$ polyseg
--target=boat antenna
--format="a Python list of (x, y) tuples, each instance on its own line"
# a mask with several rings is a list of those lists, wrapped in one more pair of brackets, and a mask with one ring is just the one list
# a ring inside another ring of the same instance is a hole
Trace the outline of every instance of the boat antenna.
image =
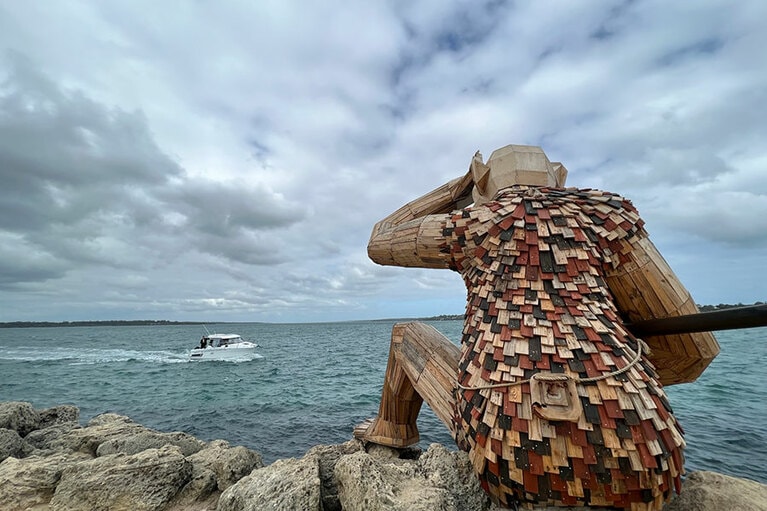
[(207, 335), (210, 336), (210, 333), (205, 324), (203, 324), (203, 328), (205, 329)]

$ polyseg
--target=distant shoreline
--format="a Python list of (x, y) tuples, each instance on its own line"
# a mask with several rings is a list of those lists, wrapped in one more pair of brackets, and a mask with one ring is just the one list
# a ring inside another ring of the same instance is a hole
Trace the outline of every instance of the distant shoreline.
[[(60, 322), (40, 321), (26, 321), (0, 322), (0, 328), (56, 327), (121, 326), (162, 326), (187, 325), (232, 324), (243, 323), (266, 324), (265, 322), (245, 322), (209, 321), (205, 322), (199, 321), (140, 320), (94, 320), (90, 321), (64, 321)], [(393, 320), (402, 321), (427, 321), (464, 320), (464, 314), (447, 314), (428, 317), (408, 318), (388, 318), (364, 320), (350, 320), (338, 322), (376, 321), (389, 321)], [(700, 312), (705, 312), (754, 305), (763, 305), (765, 302), (758, 301), (753, 304), (745, 304), (741, 303), (735, 304), (698, 305)]]
[[(26, 321), (4, 322), (0, 323), (0, 328), (16, 328), (39, 327), (72, 327), (95, 326), (157, 326), (180, 325), (197, 325), (212, 324), (208, 322), (177, 321), (159, 320), (95, 320), (93, 321), (74, 321), (52, 322), (44, 321), (40, 322), (30, 321)], [(218, 324), (222, 322), (214, 322)]]
[[(28, 321), (0, 322), (0, 328), (68, 327), (117, 326), (169, 326), (202, 325), (243, 324), (281, 324), (258, 321), (185, 321), (152, 320), (94, 320), (90, 321), (64, 321), (60, 322), (40, 321)], [(388, 318), (361, 320), (329, 321), (329, 323), (377, 322), (398, 321), (427, 321), (464, 320), (464, 314), (443, 315), (428, 317), (406, 318)]]

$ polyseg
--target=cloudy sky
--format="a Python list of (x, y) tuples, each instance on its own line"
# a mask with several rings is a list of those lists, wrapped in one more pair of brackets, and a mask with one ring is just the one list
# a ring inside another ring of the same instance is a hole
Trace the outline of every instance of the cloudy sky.
[(370, 1), (86, 1), (0, 0), (0, 321), (39, 320), (143, 319), (298, 322), (422, 316), (463, 312), (465, 292), (459, 276), (448, 271), (380, 267), (367, 260), (366, 245), (373, 224), (404, 203), (463, 173), (476, 149), (486, 155), (508, 143), (541, 145), (550, 158), (568, 166), (570, 186), (609, 189), (634, 200), (654, 241), (699, 303), (750, 302), (767, 299), (767, 3), (762, 0), (681, 2), (651, 1), (518, 2)]

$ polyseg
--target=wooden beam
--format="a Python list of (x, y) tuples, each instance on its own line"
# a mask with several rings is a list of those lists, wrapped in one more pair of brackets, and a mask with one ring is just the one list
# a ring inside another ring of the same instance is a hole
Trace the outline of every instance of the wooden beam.
[(677, 334), (751, 328), (767, 326), (767, 304), (761, 304), (679, 316), (633, 322), (626, 325), (633, 334), (640, 337), (645, 336)]

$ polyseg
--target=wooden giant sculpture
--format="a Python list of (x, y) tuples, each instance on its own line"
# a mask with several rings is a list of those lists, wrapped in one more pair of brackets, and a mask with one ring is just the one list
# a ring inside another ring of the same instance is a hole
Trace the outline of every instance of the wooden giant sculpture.
[(540, 148), (514, 145), (494, 151), (486, 165), (477, 152), (467, 174), (406, 205), (376, 225), (368, 247), (369, 256), (378, 264), (451, 269), (462, 275), (468, 291), (465, 321), (460, 349), (434, 329), (419, 322), (395, 325), (378, 418), (357, 432), (367, 441), (401, 448), (419, 441), (416, 421), (423, 399), (449, 428), (459, 446), (467, 451), (484, 489), (499, 504), (513, 508), (520, 504), (611, 506), (636, 510), (659, 510), (674, 490), (679, 491), (683, 466), (684, 435), (673, 414), (662, 385), (693, 381), (720, 351), (711, 333), (682, 334), (636, 339), (623, 322), (689, 314), (698, 311), (692, 299), (650, 241), (636, 210), (628, 200), (604, 191), (562, 188), (567, 171), (560, 163), (551, 163)]

